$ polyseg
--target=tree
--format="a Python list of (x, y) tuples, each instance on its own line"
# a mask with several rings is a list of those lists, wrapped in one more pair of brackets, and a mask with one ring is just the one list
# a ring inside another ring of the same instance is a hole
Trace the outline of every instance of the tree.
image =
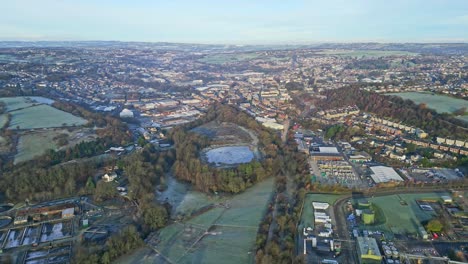
[(97, 183), (94, 195), (94, 197), (96, 201), (101, 201), (112, 198), (118, 195), (116, 188), (115, 183), (111, 182), (105, 182), (101, 180)]
[(443, 224), (437, 219), (431, 219), (426, 226), (426, 229), (431, 232), (441, 232), (443, 228)]
[(467, 107), (462, 107), (458, 109), (453, 112), (454, 115), (464, 115), (466, 113)]
[(93, 177), (88, 177), (86, 184), (86, 187), (85, 185), (87, 192), (91, 193), (95, 191), (94, 190), (96, 187), (92, 178)]
[(151, 230), (156, 230), (160, 228), (165, 226), (168, 220), (168, 213), (166, 209), (162, 206), (153, 204), (144, 209), (143, 214), (143, 222), (150, 227)]
[(138, 145), (144, 147), (142, 146), (146, 145), (147, 142), (143, 136), (141, 136), (139, 137), (137, 143), (138, 141)]

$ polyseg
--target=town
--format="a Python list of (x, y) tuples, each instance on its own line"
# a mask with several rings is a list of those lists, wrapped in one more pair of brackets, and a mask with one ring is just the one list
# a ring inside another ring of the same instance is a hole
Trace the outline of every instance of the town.
[(0, 149), (2, 176), (0, 183), (0, 244), (2, 261), (14, 263), (258, 263), (462, 263), (468, 261), (468, 79), (467, 44), (325, 44), (279, 47), (107, 42), (48, 43), (34, 47), (13, 42), (0, 42)]

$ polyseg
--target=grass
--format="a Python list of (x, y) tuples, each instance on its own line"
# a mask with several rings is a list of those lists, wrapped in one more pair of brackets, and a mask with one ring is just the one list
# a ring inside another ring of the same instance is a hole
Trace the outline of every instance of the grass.
[[(69, 132), (68, 129), (55, 129), (39, 130), (31, 132), (28, 131), (19, 133), (20, 137), (16, 148), (17, 152), (14, 162), (15, 164), (32, 159), (45, 153), (49, 149), (63, 149), (77, 144), (84, 141), (93, 140), (96, 136), (91, 129), (83, 128), (79, 128)], [(68, 144), (61, 146), (57, 146), (57, 139), (53, 138), (62, 134), (68, 135)]]
[(2, 114), (1, 116), (0, 114), (0, 128), (3, 128), (5, 126), (8, 119), (6, 114)]
[[(225, 207), (221, 206), (215, 207), (189, 220), (172, 224), (160, 230), (159, 237), (160, 241), (155, 248), (174, 263), (253, 263), (254, 252), (255, 242), (258, 226), (265, 212), (274, 184), (274, 179), (270, 178), (248, 189), (243, 193), (216, 200), (224, 202)], [(197, 196), (203, 204), (192, 203), (193, 209), (188, 208), (189, 204), (185, 204), (183, 212), (191, 212), (206, 205), (206, 196)], [(128, 255), (121, 263), (136, 259)], [(208, 229), (215, 234), (204, 234)], [(145, 263), (144, 259), (138, 263)]]
[(86, 124), (86, 120), (80, 117), (77, 117), (69, 113), (59, 110), (48, 105), (39, 105), (37, 106), (33, 106), (11, 112), (12, 118), (9, 128), (12, 129), (26, 129), (49, 128), (71, 126), (78, 126)]
[(178, 263), (202, 263), (206, 264), (229, 263), (253, 263), (255, 254), (254, 250), (245, 246), (247, 245), (255, 243), (255, 236), (251, 235), (252, 230), (226, 227), (217, 227), (211, 232), (215, 232), (219, 235), (213, 235), (205, 236), (197, 245), (196, 249), (183, 257)]
[(261, 54), (255, 53), (219, 53), (221, 54), (216, 54), (208, 55), (201, 59), (199, 61), (210, 64), (222, 64), (232, 62), (246, 61), (258, 58)]
[[(457, 110), (463, 107), (468, 107), (468, 101), (461, 99), (454, 98), (449, 96), (435, 94), (422, 92), (406, 92), (402, 93), (390, 93), (386, 95), (398, 96), (402, 98), (411, 100), (417, 104), (424, 103), (429, 107), (433, 109), (439, 113), (452, 113)], [(460, 117), (456, 117), (468, 122), (468, 116), (462, 116)]]
[(330, 55), (342, 57), (377, 57), (394, 56), (413, 55), (417, 55), (417, 53), (408, 52), (404, 51), (397, 51), (375, 50), (325, 50), (323, 51), (317, 52), (317, 54), (326, 55)]
[(34, 101), (30, 100), (26, 97), (2, 97), (4, 98), (0, 98), (0, 101), (4, 103), (5, 103), (8, 112), (10, 112), (19, 109), (25, 108), (34, 105)]
[[(417, 228), (421, 226), (421, 222), (429, 220), (434, 217), (434, 212), (422, 210), (416, 202), (419, 199), (437, 199), (446, 194), (440, 193), (423, 193), (419, 194), (405, 194), (384, 196), (369, 198), (369, 201), (381, 209), (385, 218), (384, 224), (369, 226), (362, 226), (363, 229), (372, 230), (377, 230), (386, 231), (386, 233), (399, 234), (404, 234), (408, 233), (415, 234), (419, 233)], [(406, 201), (407, 205), (401, 205), (400, 200)], [(383, 220), (379, 220), (379, 222)]]
[(53, 138), (59, 134), (53, 131), (44, 131), (42, 132), (28, 133), (20, 136), (19, 141), (17, 147), (17, 154), (15, 155), (14, 164), (17, 164), (24, 161), (30, 160), (37, 156), (44, 154), (48, 149), (52, 149), (56, 150), (57, 146)]

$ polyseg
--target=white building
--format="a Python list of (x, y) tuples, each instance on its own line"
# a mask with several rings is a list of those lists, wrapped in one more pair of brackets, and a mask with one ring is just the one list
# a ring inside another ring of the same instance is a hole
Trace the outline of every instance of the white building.
[(126, 118), (130, 117), (130, 118), (134, 117), (134, 113), (130, 110), (125, 108), (126, 109), (123, 109), (120, 113), (120, 117), (122, 118)]
[(381, 183), (393, 181), (404, 181), (401, 177), (394, 169), (390, 167), (380, 166), (373, 166), (375, 167), (370, 167), (373, 173), (371, 176), (375, 183)]

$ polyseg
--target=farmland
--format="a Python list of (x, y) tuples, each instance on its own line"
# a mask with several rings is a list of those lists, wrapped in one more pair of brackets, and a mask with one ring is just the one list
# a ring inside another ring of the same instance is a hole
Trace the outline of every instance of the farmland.
[[(89, 128), (80, 127), (88, 122), (84, 119), (73, 115), (50, 106), (55, 102), (49, 98), (32, 96), (30, 97), (6, 97), (0, 98), (0, 102), (4, 103), (8, 112), (0, 116), (0, 126), (5, 126), (8, 120), (7, 114), (11, 117), (8, 127), (11, 130), (16, 130), (18, 138), (18, 142), (16, 146), (10, 146), (11, 140), (7, 142), (6, 138), (1, 138), (0, 143), (1, 151), (6, 154), (16, 147), (16, 151), (14, 159), (14, 164), (32, 159), (43, 154), (49, 149), (58, 150), (65, 147), (74, 145), (82, 141), (88, 141), (96, 138), (96, 134)], [(59, 145), (60, 137), (63, 137)]]
[(47, 128), (67, 126), (78, 126), (86, 124), (86, 120), (81, 118), (57, 109), (49, 105), (54, 101), (47, 98), (39, 97), (6, 97), (0, 99), (1, 102), (5, 103), (7, 110), (11, 115), (12, 119), (9, 126), (9, 129), (28, 129)]
[(46, 105), (39, 105), (37, 106), (33, 106), (11, 112), (12, 118), (9, 128), (12, 129), (27, 129), (50, 128), (59, 127), (74, 126), (78, 126), (86, 124), (86, 120), (81, 118), (54, 108), (50, 106)]
[(15, 157), (14, 163), (16, 164), (24, 161), (29, 160), (46, 152), (46, 150), (51, 149), (56, 150), (57, 146), (53, 139), (57, 135), (54, 133), (50, 133), (46, 131), (46, 132), (29, 133), (25, 135), (21, 135), (17, 146), (17, 153)]
[[(387, 95), (398, 96), (402, 98), (411, 100), (417, 104), (425, 103), (428, 107), (433, 109), (440, 113), (452, 113), (457, 110), (463, 107), (468, 107), (468, 101), (461, 99), (454, 98), (449, 96), (442, 95), (438, 95), (429, 93), (409, 92), (403, 93), (391, 93)], [(468, 116), (464, 116), (456, 117), (463, 120), (468, 121)]]
[[(162, 259), (168, 259), (173, 263), (254, 263), (254, 251), (257, 229), (261, 219), (265, 212), (268, 200), (270, 197), (274, 181), (273, 177), (259, 183), (240, 194), (213, 199), (212, 208), (184, 221), (179, 221), (161, 229), (158, 238), (159, 242), (152, 245), (162, 256), (158, 256), (147, 249), (135, 252), (138, 256), (132, 255), (121, 259), (119, 263), (164, 263)], [(195, 202), (192, 209), (185, 206), (185, 212), (193, 212), (202, 207)], [(194, 191), (187, 190), (186, 197), (191, 198)], [(208, 202), (204, 196), (203, 201)]]

